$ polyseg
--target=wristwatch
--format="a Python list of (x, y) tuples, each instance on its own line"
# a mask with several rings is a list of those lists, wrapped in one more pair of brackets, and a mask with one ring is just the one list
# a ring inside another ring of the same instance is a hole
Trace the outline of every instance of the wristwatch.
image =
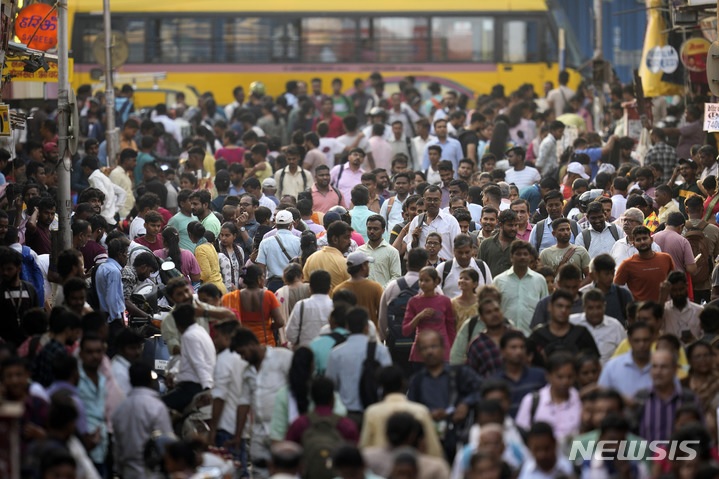
[(239, 230), (241, 232), (245, 232), (247, 231), (245, 227), (243, 226), (244, 227), (240, 227)]

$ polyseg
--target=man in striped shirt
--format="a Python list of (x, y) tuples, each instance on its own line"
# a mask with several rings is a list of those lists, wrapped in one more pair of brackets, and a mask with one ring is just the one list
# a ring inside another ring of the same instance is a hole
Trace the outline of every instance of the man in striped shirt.
[(665, 350), (657, 350), (652, 354), (651, 363), (651, 369), (652, 387), (648, 390), (639, 391), (636, 395), (635, 419), (639, 427), (639, 435), (648, 441), (669, 440), (674, 428), (674, 420), (676, 412), (683, 405), (693, 405), (699, 409), (696, 397), (690, 390), (682, 387), (676, 380), (676, 376), (678, 365), (678, 357), (674, 352)]

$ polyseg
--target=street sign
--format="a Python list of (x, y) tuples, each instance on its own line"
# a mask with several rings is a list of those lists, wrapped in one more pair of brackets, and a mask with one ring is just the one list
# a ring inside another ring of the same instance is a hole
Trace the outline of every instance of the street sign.
[(10, 118), (9, 105), (5, 104), (0, 104), (0, 137), (8, 137), (12, 135), (11, 128)]
[[(56, 63), (48, 63), (50, 68), (46, 72), (42, 67), (33, 73), (24, 71), (25, 67), (25, 62), (21, 60), (7, 60), (5, 67), (3, 70), (3, 76), (11, 75), (13, 81), (38, 82), (58, 82), (58, 68)], [(73, 59), (70, 59), (68, 72), (69, 74), (69, 81), (72, 81), (73, 69)]]

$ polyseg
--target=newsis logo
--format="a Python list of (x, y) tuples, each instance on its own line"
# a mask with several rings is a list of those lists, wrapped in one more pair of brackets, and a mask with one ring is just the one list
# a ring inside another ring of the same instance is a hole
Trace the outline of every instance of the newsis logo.
[(696, 447), (700, 444), (700, 440), (672, 441), (667, 440), (647, 441), (642, 440), (632, 441), (601, 440), (603, 441), (590, 441), (583, 444), (578, 441), (573, 441), (569, 456), (569, 460), (573, 462), (578, 460), (589, 461), (593, 459), (610, 460), (643, 460), (645, 457), (652, 461), (661, 461), (667, 459), (681, 461), (691, 461), (697, 457)]

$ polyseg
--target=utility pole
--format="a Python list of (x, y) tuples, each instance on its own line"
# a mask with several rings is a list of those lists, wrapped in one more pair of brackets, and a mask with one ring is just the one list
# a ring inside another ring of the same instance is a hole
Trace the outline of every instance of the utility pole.
[(107, 126), (106, 139), (108, 167), (113, 168), (116, 166), (116, 159), (119, 147), (118, 127), (115, 123), (115, 96), (112, 77), (113, 73), (112, 56), (112, 38), (111, 21), (110, 0), (103, 0), (103, 14), (105, 38), (105, 92), (106, 104)]
[[(593, 3), (595, 26), (594, 30), (595, 40), (595, 47), (593, 59), (595, 81), (594, 86), (593, 117), (594, 127), (595, 131), (602, 131), (602, 125), (604, 106), (604, 86), (603, 73), (605, 69), (603, 58), (603, 11), (602, 0), (594, 0)], [(602, 74), (598, 76), (597, 67), (601, 68)]]
[(59, 227), (57, 242), (59, 247), (56, 251), (61, 251), (72, 247), (72, 235), (70, 225), (70, 218), (72, 210), (71, 191), (71, 154), (69, 146), (69, 126), (71, 114), (69, 99), (69, 62), (68, 58), (69, 52), (68, 27), (68, 0), (58, 0), (57, 6), (58, 20), (58, 130), (60, 160), (56, 167), (58, 178), (58, 199), (57, 208)]

